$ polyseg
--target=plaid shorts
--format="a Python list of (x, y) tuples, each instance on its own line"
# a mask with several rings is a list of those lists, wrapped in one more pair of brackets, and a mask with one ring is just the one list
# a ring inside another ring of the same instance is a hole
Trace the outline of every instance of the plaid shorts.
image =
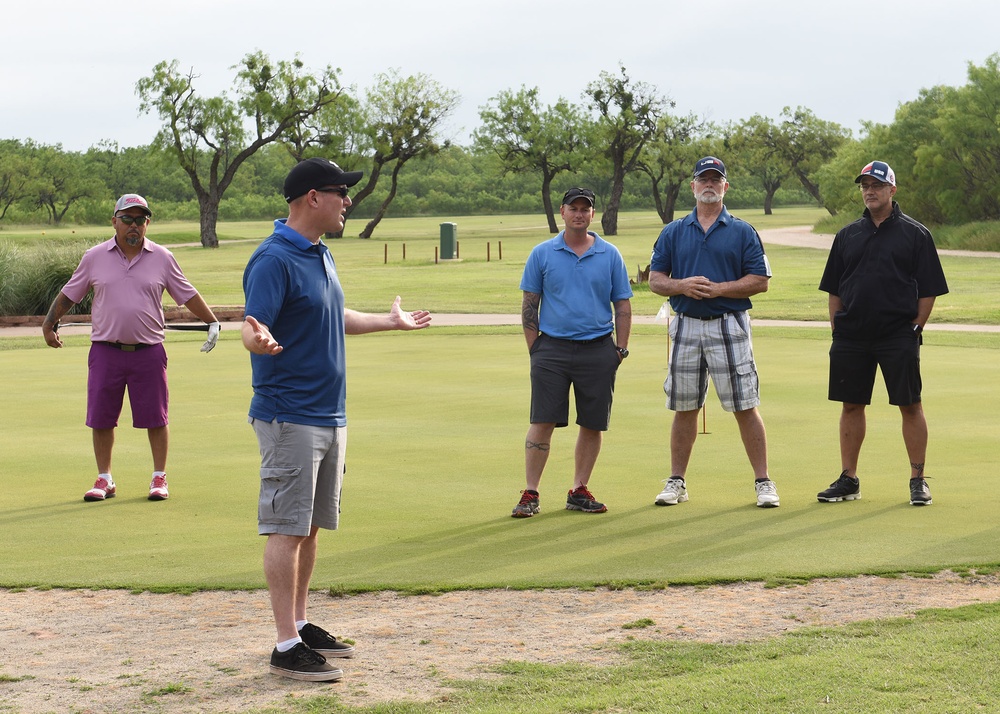
[(752, 349), (752, 339), (749, 315), (743, 311), (724, 314), (716, 319), (704, 320), (679, 314), (670, 322), (669, 333), (672, 343), (668, 376), (664, 384), (664, 390), (667, 395), (666, 407), (674, 411), (691, 411), (700, 409), (706, 402), (709, 375), (724, 409), (728, 412), (746, 411), (759, 405), (759, 382)]

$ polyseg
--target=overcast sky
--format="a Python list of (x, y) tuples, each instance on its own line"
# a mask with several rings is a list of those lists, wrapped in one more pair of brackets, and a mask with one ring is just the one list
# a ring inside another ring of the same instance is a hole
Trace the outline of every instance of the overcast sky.
[(375, 0), (345, 1), (173, 0), (164, 3), (50, 0), (38, 6), (28, 0), (11, 0), (0, 13), (0, 138), (28, 139), (82, 151), (106, 138), (125, 146), (149, 144), (160, 125), (157, 117), (139, 116), (134, 84), (162, 60), (175, 60), (200, 76), (195, 87), (202, 96), (219, 94), (232, 84), (234, 66), (246, 53), (261, 49), (274, 60), (300, 56), (309, 68), (340, 67), (344, 85), (368, 86), (376, 74), (396, 67), (405, 75), (424, 73), (461, 95), (461, 104), (449, 126), (449, 138), (464, 144), (478, 123), (478, 108), (502, 90), (538, 86), (543, 105), (565, 98), (579, 104), (586, 84), (623, 63), (632, 79), (650, 84), (676, 102), (677, 113), (694, 113), (715, 121), (738, 120), (759, 113), (776, 119), (784, 106), (806, 106), (822, 119), (838, 122), (857, 133), (862, 120), (890, 123), (899, 104), (915, 99), (922, 87), (966, 84), (968, 63), (979, 65), (1000, 49), (1000, 3), (996, 0), (871, 0), (718, 0), (714, 2), (633, 0), (580, 1), (524, 0)]

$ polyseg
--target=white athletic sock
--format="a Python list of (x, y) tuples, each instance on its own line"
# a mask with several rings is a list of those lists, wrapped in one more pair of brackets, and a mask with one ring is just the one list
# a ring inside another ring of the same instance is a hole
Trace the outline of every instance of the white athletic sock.
[(99, 473), (98, 479), (103, 478), (107, 481), (109, 485), (114, 483), (112, 475), (109, 473)]
[(153, 471), (152, 473), (152, 477), (154, 478), (158, 476), (166, 477), (166, 473), (163, 471)]
[(292, 649), (297, 644), (302, 642), (302, 638), (297, 636), (295, 637), (276, 644), (276, 648), (279, 652), (283, 653), (288, 651)]
[(296, 629), (300, 631), (301, 631), (303, 627), (307, 624), (308, 624), (308, 620), (304, 619), (302, 620), (297, 620), (296, 623)]

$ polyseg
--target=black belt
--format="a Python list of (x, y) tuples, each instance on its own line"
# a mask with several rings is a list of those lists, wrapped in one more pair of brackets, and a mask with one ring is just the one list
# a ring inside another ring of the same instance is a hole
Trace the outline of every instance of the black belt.
[(576, 344), (592, 344), (596, 343), (601, 342), (609, 338), (613, 334), (610, 332), (602, 336), (596, 338), (585, 340), (566, 340)]
[(610, 337), (614, 333), (610, 332), (602, 336), (596, 338), (584, 340), (576, 340), (564, 338), (559, 338), (549, 335), (542, 334), (553, 339), (576, 344), (592, 344), (602, 342)]
[(686, 313), (682, 313), (681, 317), (696, 319), (704, 321), (709, 321), (721, 318), (727, 315), (734, 314), (733, 312), (726, 312), (718, 315), (703, 316), (691, 315)]
[(132, 352), (154, 346), (154, 345), (142, 343), (134, 344), (126, 344), (118, 342), (103, 341), (99, 341), (99, 344), (107, 345), (125, 352)]

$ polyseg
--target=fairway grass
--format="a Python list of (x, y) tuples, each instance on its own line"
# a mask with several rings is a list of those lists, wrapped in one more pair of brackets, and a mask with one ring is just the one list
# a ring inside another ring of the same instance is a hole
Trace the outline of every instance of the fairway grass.
[[(571, 484), (574, 428), (557, 431), (541, 488), (542, 515), (519, 521), (508, 516), (523, 486), (523, 440), (527, 425), (528, 385), (524, 343), (518, 329), (455, 328), (351, 337), (348, 341), (348, 407), (350, 430), (341, 532), (323, 533), (313, 586), (347, 592), (384, 589), (422, 591), (458, 588), (634, 585), (792, 579), (842, 575), (928, 571), (996, 564), (998, 479), (996, 443), (1000, 371), (996, 344), (980, 345), (962, 335), (929, 335), (923, 352), (924, 398), (931, 434), (928, 467), (934, 506), (908, 507), (907, 466), (896, 409), (885, 404), (884, 388), (878, 383), (860, 468), (863, 500), (821, 505), (814, 496), (839, 474), (837, 431), (839, 406), (825, 400), (828, 341), (819, 330), (759, 328), (755, 342), (770, 449), (770, 470), (782, 496), (780, 509), (755, 509), (751, 474), (732, 416), (724, 413), (710, 392), (704, 434), (699, 435), (689, 471), (690, 503), (661, 509), (651, 504), (667, 474), (669, 414), (662, 403), (666, 345), (661, 327), (638, 328), (619, 374), (612, 425), (590, 486), (610, 510), (601, 516), (564, 511), (565, 492)], [(131, 429), (127, 405), (116, 444), (114, 473), (120, 496), (104, 503), (84, 503), (81, 496), (95, 478), (89, 431), (84, 425), (87, 340), (76, 336), (61, 351), (42, 347), (0, 351), (7, 405), (1, 437), (7, 497), (0, 506), (1, 586), (113, 587), (158, 590), (262, 588), (261, 547), (255, 524), (259, 456), (246, 414), (250, 393), (248, 359), (235, 331), (226, 330), (216, 351), (200, 354), (197, 336), (170, 333), (171, 426), (170, 501), (146, 501), (150, 464), (145, 433)]]

